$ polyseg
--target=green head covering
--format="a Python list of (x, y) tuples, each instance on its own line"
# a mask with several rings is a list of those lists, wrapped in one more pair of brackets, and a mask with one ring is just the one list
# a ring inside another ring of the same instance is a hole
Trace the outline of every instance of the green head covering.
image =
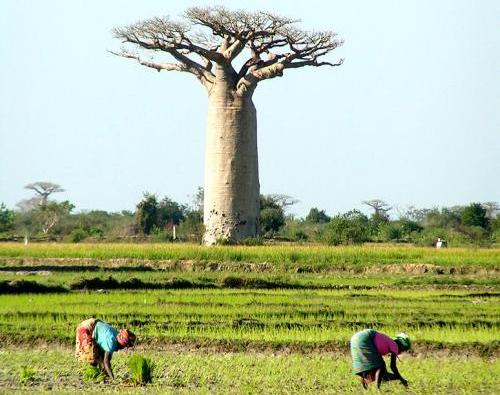
[(411, 347), (411, 342), (409, 336), (404, 333), (400, 333), (396, 335), (397, 336), (393, 339), (397, 342), (401, 349), (401, 351), (408, 351)]

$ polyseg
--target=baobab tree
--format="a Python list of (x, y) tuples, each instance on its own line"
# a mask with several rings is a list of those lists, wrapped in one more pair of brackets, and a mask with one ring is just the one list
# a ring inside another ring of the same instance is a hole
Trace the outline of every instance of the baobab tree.
[(384, 201), (380, 199), (372, 199), (374, 200), (365, 201), (361, 202), (366, 205), (367, 205), (373, 209), (374, 209), (374, 216), (377, 216), (385, 218), (388, 217), (388, 212), (393, 208), (390, 206)]
[(49, 182), (35, 182), (25, 186), (25, 189), (29, 189), (35, 191), (36, 195), (36, 200), (40, 206), (46, 206), (47, 202), (50, 195), (57, 192), (64, 192), (64, 189), (60, 185)]
[(208, 97), (208, 118), (206, 134), (204, 195), (204, 219), (205, 229), (204, 242), (210, 245), (220, 239), (234, 241), (257, 236), (259, 229), (259, 186), (257, 140), (257, 118), (252, 96), (258, 84), (262, 81), (282, 76), (286, 70), (310, 66), (340, 66), (342, 60), (333, 63), (319, 59), (342, 44), (331, 31), (307, 32), (296, 27), (296, 20), (264, 12), (231, 11), (223, 7), (194, 7), (187, 10), (181, 23), (166, 17), (157, 17), (114, 29), (114, 36), (124, 44), (120, 52), (111, 52), (119, 56), (135, 60), (141, 65), (159, 71), (180, 71), (193, 74), (206, 90)]
[(363, 201), (362, 203), (372, 208), (374, 212), (370, 218), (370, 233), (375, 236), (380, 230), (380, 225), (389, 221), (389, 217), (388, 212), (393, 208), (384, 201), (380, 199), (371, 199), (373, 200)]

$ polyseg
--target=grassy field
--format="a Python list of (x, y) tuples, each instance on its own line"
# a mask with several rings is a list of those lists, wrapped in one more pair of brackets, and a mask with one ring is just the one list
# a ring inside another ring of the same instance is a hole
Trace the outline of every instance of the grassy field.
[(346, 349), (350, 335), (360, 328), (373, 327), (389, 334), (404, 330), (411, 333), (418, 347), (438, 349), (444, 347), (471, 349), (477, 347), (482, 352), (491, 354), (497, 350), (500, 337), (499, 293), (440, 290), (371, 290), (367, 291), (269, 290), (210, 290), (140, 291), (117, 291), (105, 293), (32, 294), (0, 296), (0, 335), (2, 344), (31, 342), (36, 340), (57, 341), (69, 345), (73, 340), (74, 325), (89, 316), (97, 316), (118, 326), (129, 326), (139, 333), (143, 343), (154, 344), (180, 343), (200, 346), (216, 345), (229, 350), (252, 346), (256, 348), (277, 348), (290, 347), (297, 350), (320, 349)]
[(198, 245), (176, 244), (32, 244), (25, 246), (19, 243), (2, 243), (0, 247), (0, 257), (37, 258), (83, 258), (99, 260), (114, 259), (131, 259), (159, 261), (163, 260), (207, 262), (236, 262), (272, 264), (270, 270), (280, 271), (301, 268), (317, 271), (332, 269), (342, 270), (351, 269), (361, 269), (367, 266), (393, 264), (424, 264), (456, 267), (477, 267), (487, 269), (498, 269), (500, 265), (500, 249), (468, 249), (458, 248), (442, 249), (422, 248), (410, 246), (393, 246), (383, 245), (338, 247), (289, 245), (265, 246), (219, 246), (208, 248)]
[[(131, 353), (120, 351), (113, 359), (116, 378), (112, 383), (95, 384), (86, 382), (81, 377), (82, 367), (74, 359), (70, 351), (65, 349), (49, 350), (38, 349), (34, 351), (6, 349), (0, 352), (0, 388), (10, 392), (69, 392), (69, 390), (90, 393), (143, 393), (147, 391), (154, 393), (200, 394), (329, 394), (381, 394), (374, 387), (365, 392), (350, 373), (350, 362), (344, 355), (331, 353), (287, 354), (238, 352), (234, 353), (222, 353), (155, 351), (139, 351), (143, 355), (149, 356), (156, 365), (153, 374), (153, 383), (146, 388), (132, 386), (126, 365)], [(424, 358), (417, 356), (403, 357), (399, 364), (400, 368), (411, 384), (407, 390), (398, 383), (385, 383), (382, 388), (382, 393), (399, 394), (497, 394), (500, 385), (499, 362), (476, 358), (428, 356)], [(23, 385), (19, 378), (22, 367), (28, 365), (33, 369), (32, 379)]]
[[(147, 387), (151, 391), (181, 393), (358, 393), (361, 388), (351, 375), (347, 341), (356, 330), (371, 327), (390, 334), (405, 330), (412, 337), (415, 348), (401, 361), (401, 369), (411, 382), (410, 390), (406, 391), (396, 383), (387, 385), (391, 393), (433, 394), (458, 393), (499, 394), (500, 310), (500, 249), (450, 249), (440, 250), (399, 246), (332, 247), (275, 246), (206, 248), (192, 245), (134, 245), (126, 244), (38, 245), (0, 244), (0, 388), (18, 391), (60, 391), (138, 392), (131, 386), (125, 365), (131, 353), (119, 352), (114, 360), (118, 375), (114, 382), (93, 387), (82, 380), (82, 367), (71, 357), (75, 325), (93, 315), (117, 326), (128, 326), (139, 335), (138, 352), (151, 358), (156, 364), (153, 383)], [(31, 372), (30, 380), (21, 384), (19, 376), (23, 367)]]

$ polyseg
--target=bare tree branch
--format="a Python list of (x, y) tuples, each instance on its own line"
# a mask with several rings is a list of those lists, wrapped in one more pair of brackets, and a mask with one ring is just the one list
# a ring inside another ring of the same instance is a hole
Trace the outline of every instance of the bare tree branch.
[(29, 189), (35, 191), (37, 195), (38, 203), (40, 206), (44, 206), (47, 202), (48, 199), (51, 194), (59, 192), (64, 192), (64, 189), (60, 185), (49, 182), (35, 182), (25, 186), (25, 189)]
[(393, 208), (390, 206), (384, 201), (380, 199), (373, 199), (368, 201), (363, 201), (362, 203), (374, 209), (374, 214), (377, 215), (385, 216), (387, 212), (391, 210)]
[(337, 63), (325, 62), (318, 62), (315, 60), (308, 60), (299, 62), (295, 62), (284, 65), (286, 69), (291, 68), (297, 68), (307, 66), (313, 66), (317, 67), (324, 66), (333, 66), (331, 67), (339, 66), (343, 64), (344, 59), (340, 59)]
[(159, 72), (162, 70), (171, 71), (173, 70), (178, 71), (183, 71), (183, 66), (185, 66), (181, 64), (165, 63), (156, 63), (140, 60), (142, 59), (138, 56), (125, 51), (119, 52), (107, 51), (114, 55), (126, 58), (135, 59), (137, 60), (139, 64), (155, 69)]
[[(282, 76), (285, 69), (290, 69), (308, 66), (320, 67), (323, 66), (340, 66), (343, 62), (343, 58), (334, 63), (325, 61), (319, 61), (318, 59), (332, 51), (342, 44), (342, 41), (336, 39), (336, 34), (332, 32), (316, 32), (310, 33), (287, 26), (282, 30), (278, 36), (274, 36), (266, 41), (261, 41), (257, 44), (253, 43), (254, 53), (253, 58), (248, 60), (242, 67), (239, 73), (240, 79), (238, 83), (238, 88), (241, 92), (254, 89), (257, 83), (263, 80)], [(265, 61), (261, 59), (261, 54), (265, 52), (269, 59)], [(287, 47), (287, 50), (276, 52), (282, 47)], [(248, 64), (254, 64), (254, 66), (249, 67)]]
[[(155, 69), (159, 71), (163, 70), (168, 71), (174, 70), (179, 71), (185, 71), (194, 74), (207, 89), (209, 89), (214, 80), (214, 76), (211, 72), (212, 65), (211, 61), (222, 61), (222, 56), (215, 51), (207, 49), (195, 44), (188, 36), (189, 26), (179, 23), (172, 22), (167, 18), (155, 18), (122, 28), (116, 28), (113, 30), (115, 37), (121, 39), (123, 43), (133, 44), (143, 49), (155, 52), (162, 52), (168, 54), (178, 61), (178, 63), (169, 63), (149, 61), (142, 60), (140, 56), (132, 53), (124, 48), (121, 52), (109, 51), (118, 56), (135, 59), (142, 65)], [(188, 56), (191, 54), (195, 54), (202, 60), (202, 65)]]
[[(258, 82), (283, 75), (283, 70), (311, 66), (341, 66), (343, 59), (336, 62), (323, 61), (319, 59), (343, 44), (341, 40), (336, 39), (336, 34), (330, 31), (316, 32), (309, 32), (295, 28), (296, 20), (264, 12), (232, 11), (220, 6), (216, 7), (191, 7), (184, 14), (185, 22), (175, 22), (166, 17), (149, 19), (129, 26), (113, 29), (114, 35), (124, 43), (136, 46), (153, 54), (164, 53), (173, 57), (179, 63), (165, 63), (152, 60), (147, 62), (137, 55), (125, 50), (120, 53), (111, 52), (116, 55), (137, 60), (142, 65), (159, 70), (171, 70), (186, 71), (195, 75), (208, 89), (218, 77), (212, 69), (215, 64), (224, 76), (230, 74), (234, 92), (241, 95), (254, 90)], [(251, 53), (238, 72), (234, 71), (231, 61), (247, 51)]]

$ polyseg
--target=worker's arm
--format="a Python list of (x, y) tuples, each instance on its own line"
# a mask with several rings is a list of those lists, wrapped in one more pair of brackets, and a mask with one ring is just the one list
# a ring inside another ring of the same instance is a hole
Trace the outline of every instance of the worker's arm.
[(108, 377), (111, 377), (113, 380), (114, 378), (114, 377), (111, 365), (112, 353), (107, 352), (106, 351), (104, 355), (104, 359), (103, 363), (105, 371)]
[(408, 386), (408, 382), (402, 377), (397, 368), (396, 362), (397, 358), (397, 355), (393, 353), (391, 355), (391, 361), (390, 366), (394, 376), (394, 379), (398, 379), (404, 386)]

